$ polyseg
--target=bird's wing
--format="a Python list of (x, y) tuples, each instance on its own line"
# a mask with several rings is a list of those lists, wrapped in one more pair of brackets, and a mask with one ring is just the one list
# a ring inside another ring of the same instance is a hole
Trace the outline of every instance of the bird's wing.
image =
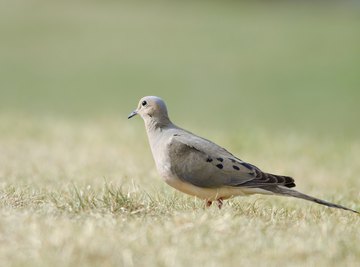
[(237, 159), (230, 153), (212, 142), (194, 135), (185, 133), (180, 133), (173, 136), (169, 145), (169, 154), (171, 170), (178, 178), (184, 181), (200, 187), (213, 188), (224, 186), (238, 186), (246, 182), (253, 180), (256, 176), (253, 166), (246, 164), (242, 164), (243, 162)]
[(207, 188), (214, 188), (224, 186), (231, 186), (260, 187), (271, 184), (276, 185), (284, 185), (290, 187), (295, 186), (293, 179), (289, 177), (274, 175), (262, 172), (260, 169), (233, 156), (230, 152), (210, 141), (186, 132), (181, 132), (172, 136), (168, 146), (171, 170), (179, 179), (197, 186)]

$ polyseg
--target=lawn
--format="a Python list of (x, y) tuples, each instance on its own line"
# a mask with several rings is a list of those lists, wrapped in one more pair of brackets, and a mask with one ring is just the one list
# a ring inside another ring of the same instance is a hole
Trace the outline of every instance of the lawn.
[(285, 4), (191, 2), (71, 1), (1, 1), (0, 16), (2, 37), (0, 55), (0, 266), (292, 266), (360, 266), (360, 216), (296, 199), (256, 195), (227, 201), (220, 211), (215, 206), (205, 210), (203, 201), (180, 193), (167, 186), (158, 175), (151, 155), (142, 121), (138, 118), (129, 121), (125, 118), (136, 107), (138, 99), (144, 95), (159, 95), (167, 101), (171, 118), (176, 124), (218, 143), (242, 159), (254, 164), (265, 171), (293, 176), (301, 191), (360, 211), (360, 143), (359, 138), (360, 62), (359, 7), (355, 5)]

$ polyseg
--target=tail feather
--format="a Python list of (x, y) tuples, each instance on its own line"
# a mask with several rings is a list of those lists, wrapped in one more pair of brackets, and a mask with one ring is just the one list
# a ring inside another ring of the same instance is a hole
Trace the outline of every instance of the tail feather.
[(279, 195), (289, 196), (297, 198), (303, 199), (317, 203), (323, 205), (334, 208), (342, 209), (345, 210), (360, 214), (359, 212), (349, 208), (336, 204), (323, 200), (304, 194), (299, 192), (295, 190), (280, 186), (268, 186), (264, 187), (261, 187), (264, 189), (272, 192)]

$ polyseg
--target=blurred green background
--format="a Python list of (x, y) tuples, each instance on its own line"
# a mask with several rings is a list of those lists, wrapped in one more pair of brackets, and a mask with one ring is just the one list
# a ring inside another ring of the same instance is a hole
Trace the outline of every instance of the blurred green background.
[(0, 113), (5, 114), (28, 114), (38, 117), (48, 116), (70, 119), (78, 118), (88, 120), (98, 117), (125, 118), (136, 105), (139, 98), (145, 95), (158, 95), (166, 100), (173, 120), (184, 127), (196, 126), (210, 130), (222, 126), (226, 130), (267, 129), (271, 131), (298, 131), (306, 133), (338, 134), (348, 136), (357, 136), (360, 132), (359, 121), (360, 103), (360, 6), (354, 1), (317, 1), (313, 4), (309, 1), (259, 1), (253, 2), (217, 1), (99, 1), (1, 0), (0, 13)]

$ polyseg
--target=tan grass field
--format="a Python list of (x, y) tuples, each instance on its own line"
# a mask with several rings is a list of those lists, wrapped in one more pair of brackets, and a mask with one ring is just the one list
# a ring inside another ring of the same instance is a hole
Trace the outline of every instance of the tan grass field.
[[(177, 192), (164, 184), (156, 173), (141, 122), (106, 119), (99, 119), (89, 122), (81, 122), (43, 118), (40, 122), (30, 116), (12, 116), (10, 121), (5, 115), (0, 120), (0, 177), (1, 181), (0, 202), (0, 266), (358, 266), (360, 259), (359, 233), (360, 217), (352, 213), (325, 207), (305, 201), (271, 196), (255, 196), (228, 200), (221, 211), (216, 208), (204, 209), (204, 202)], [(210, 138), (224, 145), (241, 157), (267, 170), (294, 176), (301, 191), (359, 210), (359, 165), (360, 143), (356, 141), (332, 140), (321, 139), (298, 134), (264, 136), (257, 131), (244, 133), (238, 138), (236, 133), (225, 135), (215, 129)]]
[(360, 126), (359, 122), (360, 82), (360, 27), (359, 6), (356, 1), (201, 1), (23, 0), (0, 1), (0, 267), (145, 266), (316, 266), (360, 266), (360, 219), (358, 215), (295, 199), (256, 195), (227, 201), (221, 211), (214, 206), (206, 210), (202, 201), (178, 192), (164, 184), (156, 172), (142, 122), (139, 118), (127, 122), (126, 117), (135, 107), (139, 98), (146, 95), (157, 95), (165, 99), (174, 123), (223, 146), (239, 157), (269, 172), (293, 176), (300, 191), (360, 211)]

